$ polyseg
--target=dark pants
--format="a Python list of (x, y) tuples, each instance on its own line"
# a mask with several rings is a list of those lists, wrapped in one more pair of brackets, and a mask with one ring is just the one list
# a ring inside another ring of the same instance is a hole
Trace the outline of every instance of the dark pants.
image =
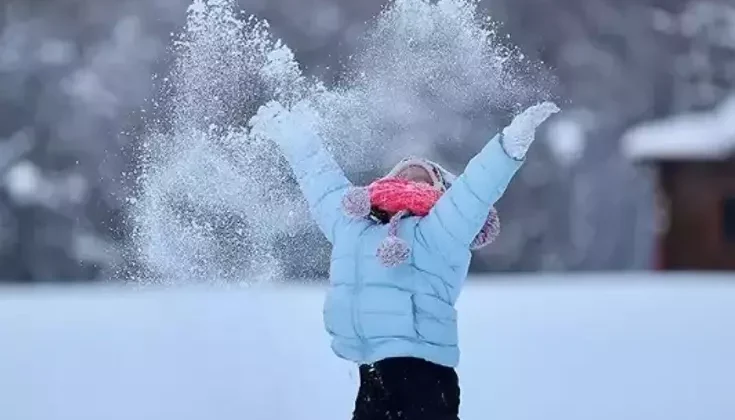
[(370, 365), (360, 365), (360, 384), (352, 420), (458, 420), (460, 393), (457, 374), (454, 369), (442, 366), (418, 358), (389, 358)]

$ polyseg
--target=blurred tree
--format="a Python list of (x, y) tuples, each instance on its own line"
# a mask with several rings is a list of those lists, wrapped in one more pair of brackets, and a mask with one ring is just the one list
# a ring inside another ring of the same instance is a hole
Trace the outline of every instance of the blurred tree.
[[(504, 232), (497, 244), (480, 255), (473, 268), (480, 270), (628, 269), (648, 267), (652, 262), (654, 199), (651, 173), (635, 168), (620, 155), (618, 142), (622, 132), (637, 122), (713, 106), (735, 85), (735, 7), (731, 0), (485, 0), (481, 3), (525, 51), (552, 66), (560, 81), (558, 94), (567, 99), (564, 116), (548, 126), (546, 146), (535, 148), (526, 168), (500, 206)], [(183, 23), (188, 0), (43, 0), (29, 1), (9, 0), (0, 8), (0, 279), (23, 281), (106, 277), (119, 259), (128, 257), (119, 248), (131, 232), (124, 219), (125, 173), (131, 173), (131, 142), (140, 131), (138, 110), (145, 109), (154, 89), (150, 78), (166, 65), (169, 34)], [(367, 22), (384, 5), (384, 0), (241, 0), (246, 10), (271, 20), (274, 32), (292, 46), (307, 70), (330, 82), (338, 80), (342, 64), (354, 49)], [(467, 149), (439, 146), (437, 150), (456, 171), (480, 143), (467, 141)]]
[(0, 188), (0, 227), (3, 239), (0, 254), (0, 279), (18, 281), (45, 281), (94, 278), (102, 267), (108, 266), (119, 257), (112, 242), (112, 231), (121, 221), (115, 214), (120, 207), (120, 175), (126, 163), (122, 149), (127, 145), (120, 133), (130, 112), (141, 107), (151, 91), (150, 77), (167, 41), (167, 34), (184, 16), (186, 2), (108, 1), (11, 1), (3, 3), (0, 19)]
[[(735, 38), (735, 5), (726, 0), (669, 0), (665, 1), (575, 0), (556, 1), (522, 0), (490, 0), (485, 2), (525, 51), (537, 52), (539, 57), (554, 68), (560, 80), (561, 95), (569, 99), (561, 123), (570, 121), (582, 131), (585, 139), (582, 156), (561, 178), (548, 180), (546, 188), (553, 191), (541, 205), (549, 210), (544, 235), (551, 235), (560, 221), (566, 221), (566, 234), (561, 233), (556, 240), (548, 240), (541, 254), (549, 255), (549, 260), (569, 269), (618, 269), (649, 268), (653, 263), (654, 201), (652, 173), (646, 169), (636, 168), (621, 156), (618, 145), (621, 134), (633, 124), (716, 104), (735, 83), (733, 71)], [(554, 149), (563, 148), (570, 139), (550, 129), (548, 146)], [(527, 197), (517, 197), (508, 207), (522, 208)], [(535, 262), (520, 262), (519, 268), (545, 268)], [(523, 252), (526, 260), (538, 256), (537, 252)], [(569, 198), (560, 206), (559, 197)]]

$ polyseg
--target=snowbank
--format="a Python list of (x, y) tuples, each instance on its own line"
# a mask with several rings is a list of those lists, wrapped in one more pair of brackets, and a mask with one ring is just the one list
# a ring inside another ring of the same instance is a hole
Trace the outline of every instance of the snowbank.
[[(321, 286), (276, 289), (220, 290), (197, 288), (163, 291), (134, 292), (116, 288), (0, 289), (0, 419), (7, 420), (272, 420), (348, 420), (356, 385), (355, 368), (332, 357), (321, 324)], [(499, 283), (474, 283), (467, 287), (460, 304), (463, 357), (460, 372), (463, 391), (462, 411), (464, 420), (506, 419), (521, 420), (618, 420), (689, 419), (730, 420), (735, 418), (735, 328), (735, 283), (695, 276), (655, 282), (646, 277), (570, 282), (563, 278), (524, 279), (510, 278)]]

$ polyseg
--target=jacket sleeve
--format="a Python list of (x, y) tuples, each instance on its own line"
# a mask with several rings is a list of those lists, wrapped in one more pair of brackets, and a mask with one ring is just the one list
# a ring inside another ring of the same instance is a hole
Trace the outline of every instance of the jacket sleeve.
[(426, 217), (421, 220), (418, 225), (419, 232), (429, 246), (450, 257), (461, 251), (464, 256), (472, 242), (483, 226), (493, 205), (500, 199), (515, 174), (522, 164), (524, 160), (516, 160), (508, 156), (502, 145), (503, 135), (502, 132), (492, 139), (468, 164), (464, 172), (459, 176)]
[(337, 163), (325, 148), (319, 135), (312, 130), (304, 128), (293, 133), (293, 138), (280, 139), (276, 142), (286, 158), (307, 201), (313, 218), (330, 243), (334, 243), (337, 229), (348, 224), (350, 220), (342, 210), (341, 205), (342, 197), (351, 184)]

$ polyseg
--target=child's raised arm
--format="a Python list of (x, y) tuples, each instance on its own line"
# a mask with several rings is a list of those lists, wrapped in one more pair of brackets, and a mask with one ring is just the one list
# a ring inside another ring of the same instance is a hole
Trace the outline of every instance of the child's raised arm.
[(515, 174), (522, 164), (529, 146), (534, 141), (536, 128), (551, 115), (560, 110), (555, 104), (547, 102), (531, 107), (514, 118), (513, 122), (487, 144), (468, 164), (463, 174), (459, 176), (426, 217), (419, 224), (420, 233), (430, 246), (439, 250), (451, 260), (456, 255), (465, 255), (474, 239), (486, 221), (490, 210), (501, 197)]
[(351, 184), (333, 158), (325, 148), (316, 130), (317, 116), (313, 109), (304, 103), (300, 103), (289, 109), (284, 108), (279, 102), (272, 101), (260, 108), (256, 115), (249, 121), (252, 135), (270, 139), (278, 145), (292, 169), (296, 179), (308, 203), (313, 217), (321, 230), (330, 242), (334, 243), (336, 230), (339, 225), (350, 223), (348, 218), (341, 209), (341, 200), (345, 191)]

